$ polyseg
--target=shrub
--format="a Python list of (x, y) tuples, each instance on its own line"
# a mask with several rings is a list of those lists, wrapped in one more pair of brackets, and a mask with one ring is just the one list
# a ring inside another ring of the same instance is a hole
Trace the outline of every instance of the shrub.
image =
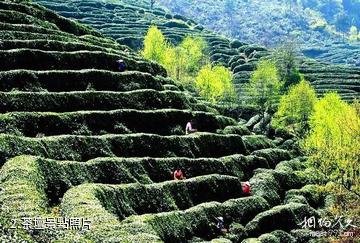
[[(55, 70), (53, 69), (62, 70), (69, 70), (92, 69), (94, 68), (115, 71), (117, 70), (116, 60), (120, 57), (118, 55), (96, 51), (58, 52), (53, 51), (49, 52), (39, 50), (27, 49), (15, 49), (17, 50), (0, 51), (0, 61), (5, 63), (0, 66), (0, 70), (7, 71), (5, 70), (20, 69), (43, 70)], [(165, 75), (163, 70), (158, 64), (135, 60), (128, 56), (122, 56), (121, 58), (125, 61), (130, 70), (145, 72), (155, 75)], [(32, 62), (28, 62), (25, 60), (33, 60)]]
[[(18, 221), (23, 217), (34, 217), (45, 216), (47, 213), (48, 201), (45, 192), (46, 186), (43, 174), (35, 160), (37, 159), (27, 156), (23, 156), (10, 159), (1, 169), (0, 178), (0, 182), (2, 190), (0, 194), (1, 209), (0, 214), (0, 224), (1, 222), (0, 233), (3, 226), (6, 230), (11, 228), (14, 219)], [(17, 237), (30, 240), (29, 234), (24, 230), (20, 229), (16, 231)], [(3, 234), (0, 239), (5, 236)]]
[(185, 22), (177, 20), (178, 21), (172, 20), (171, 20), (167, 22), (163, 25), (170, 28), (189, 28), (189, 25)]
[(229, 134), (246, 135), (250, 135), (251, 132), (249, 130), (245, 125), (236, 125), (232, 126), (229, 126), (225, 127), (223, 131), (221, 132), (224, 134)]
[(295, 202), (297, 201), (299, 197), (303, 197), (305, 199), (303, 203), (307, 204), (313, 208), (317, 208), (324, 207), (325, 200), (325, 196), (326, 196), (324, 192), (322, 192), (320, 186), (316, 185), (307, 185), (299, 189), (293, 189), (286, 192), (285, 201), (286, 202)]
[[(33, 111), (42, 112), (46, 111), (59, 112), (69, 112), (81, 110), (95, 110), (99, 111), (104, 110), (114, 110), (119, 108), (144, 110), (161, 109), (171, 108), (176, 109), (189, 109), (198, 110), (200, 105), (197, 103), (193, 103), (182, 92), (164, 91), (159, 91), (147, 89), (145, 90), (137, 90), (125, 92), (78, 92), (34, 92), (30, 93), (18, 92), (4, 92), (0, 94), (0, 99), (3, 101), (0, 105), (0, 111), (3, 113), (17, 111)], [(206, 111), (206, 107), (200, 107), (201, 109)], [(5, 77), (3, 76), (3, 80), (5, 83)]]
[(295, 228), (299, 228), (299, 225), (304, 219), (306, 217), (318, 216), (318, 213), (314, 209), (307, 205), (294, 203), (290, 203), (285, 205), (277, 206), (267, 211), (263, 212), (259, 214), (251, 221), (245, 226), (249, 236), (258, 236), (263, 233), (270, 232), (273, 230), (280, 229), (285, 231), (289, 231)]
[(204, 29), (205, 28), (201, 25), (196, 25), (195, 28), (196, 30), (203, 31)]
[(263, 149), (266, 149), (274, 147), (274, 145), (272, 141), (268, 138), (266, 136), (256, 135), (247, 135), (242, 137), (246, 146), (249, 151), (255, 151)]
[(281, 149), (275, 148), (265, 148), (267, 149), (258, 150), (253, 152), (254, 155), (265, 158), (268, 162), (271, 167), (274, 168), (279, 162), (291, 159), (292, 156), (291, 155), (289, 151)]
[[(121, 220), (135, 214), (140, 215), (151, 213), (153, 214), (177, 210), (184, 210), (198, 204), (210, 201), (215, 201), (222, 202), (232, 198), (242, 197), (241, 184), (238, 178), (234, 177), (215, 175), (209, 175), (181, 181), (168, 181), (156, 184), (150, 184), (146, 185), (140, 184), (131, 184), (127, 186), (119, 185), (118, 186), (96, 185), (93, 187), (95, 191), (95, 196), (100, 202), (106, 210), (115, 214)], [(81, 185), (71, 190), (71, 193), (76, 193), (81, 194), (85, 186)]]
[(268, 206), (264, 199), (260, 197), (248, 197), (246, 198), (229, 200), (222, 204), (216, 203), (215, 202), (203, 204), (184, 211), (178, 211), (148, 216), (146, 217), (145, 221), (151, 224), (154, 229), (165, 242), (171, 241), (172, 242), (183, 242), (189, 239), (188, 236), (202, 236), (202, 238), (215, 238), (218, 234), (217, 230), (214, 223), (214, 217), (218, 217), (218, 215), (222, 215), (227, 222), (245, 222), (255, 216), (259, 212), (269, 207)]
[[(139, 132), (167, 135), (171, 135), (171, 131), (174, 126), (185, 126), (188, 120), (195, 119), (198, 123), (198, 130), (204, 132), (214, 132), (218, 129), (221, 129), (228, 125), (233, 124), (234, 120), (220, 116), (216, 116), (210, 113), (198, 112), (192, 112), (180, 110), (160, 110), (148, 111), (126, 110), (104, 111), (85, 111), (81, 113), (64, 113), (60, 114), (52, 113), (41, 114), (37, 113), (13, 113), (9, 115), (3, 115), (1, 120), (4, 128), (0, 128), (0, 131), (11, 132), (17, 131), (23, 132), (25, 136), (34, 136), (38, 133), (42, 133), (46, 135), (53, 135), (68, 134), (85, 135), (98, 134), (102, 130), (108, 133), (128, 133), (131, 131), (135, 133), (141, 133)], [(146, 124), (139, 122), (142, 118), (147, 120)]]
[(117, 73), (103, 70), (87, 70), (75, 71), (41, 71), (19, 70), (9, 71), (0, 73), (1, 80), (0, 89), (3, 91), (10, 91), (14, 88), (18, 88), (20, 90), (29, 91), (45, 89), (49, 91), (59, 92), (64, 91), (84, 91), (90, 85), (96, 90), (121, 91), (128, 91), (136, 89), (149, 89), (162, 90), (161, 79), (146, 73), (136, 72)]
[(4, 135), (0, 135), (0, 163), (2, 164), (9, 158), (22, 154), (28, 154), (40, 156), (45, 156), (49, 158), (63, 160), (76, 160), (83, 161), (98, 157), (120, 156), (131, 157), (137, 156), (142, 157), (146, 156), (161, 157), (179, 157), (183, 156), (190, 157), (220, 157), (237, 153), (244, 154), (248, 153), (240, 136), (236, 135), (220, 135), (201, 133), (196, 135), (184, 137), (172, 136), (162, 136), (150, 134), (115, 135), (107, 136), (93, 136), (89, 137), (83, 136), (63, 136), (39, 138), (28, 138)]
[(244, 43), (239, 41), (240, 40), (234, 40), (230, 43), (230, 47), (233, 48), (239, 48), (244, 45)]

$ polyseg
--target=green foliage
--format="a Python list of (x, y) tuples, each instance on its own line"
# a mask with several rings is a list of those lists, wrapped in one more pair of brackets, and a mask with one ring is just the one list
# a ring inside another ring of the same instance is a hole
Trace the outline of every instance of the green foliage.
[(273, 206), (277, 205), (283, 202), (283, 192), (295, 187), (296, 188), (302, 187), (309, 181), (303, 177), (298, 175), (303, 169), (301, 165), (303, 163), (297, 159), (289, 161), (283, 162), (280, 161), (289, 160), (290, 155), (287, 151), (276, 149), (266, 149), (264, 150), (260, 150), (259, 153), (254, 153), (254, 155), (259, 156), (267, 156), (267, 160), (270, 168), (275, 168), (275, 170), (262, 169), (260, 168), (255, 171), (254, 176), (250, 180), (250, 184), (253, 184), (252, 190), (253, 194), (265, 198), (270, 205)]
[(144, 42), (144, 50), (142, 51), (142, 55), (146, 58), (164, 65), (166, 62), (166, 52), (168, 48), (168, 44), (164, 36), (160, 30), (155, 26), (151, 26), (148, 31), (145, 37)]
[(358, 58), (359, 49), (359, 45), (348, 41), (348, 35), (351, 24), (360, 29), (360, 5), (358, 0), (291, 0), (275, 0), (261, 1), (235, 0), (211, 1), (179, 0), (160, 0), (158, 1), (171, 10), (176, 13), (183, 14), (196, 20), (210, 29), (223, 34), (243, 41), (249, 43), (254, 43), (271, 47), (288, 40), (292, 40), (301, 44), (300, 51), (305, 50), (311, 46), (316, 46), (324, 51), (320, 53), (313, 53), (303, 52), (307, 57), (314, 57), (319, 60), (328, 61), (336, 63), (351, 63)]
[(259, 107), (261, 112), (264, 114), (266, 110), (273, 108), (274, 104), (276, 104), (279, 98), (280, 91), (282, 84), (279, 79), (278, 72), (275, 63), (269, 60), (263, 60), (258, 63), (257, 68), (251, 77), (250, 82), (248, 86), (249, 90), (252, 95), (252, 101)]
[[(117, 71), (116, 61), (118, 60), (119, 55), (113, 53), (93, 51), (84, 50), (75, 52), (68, 52), (44, 51), (36, 49), (14, 49), (6, 51), (0, 50), (0, 61), (2, 64), (0, 70), (4, 71), (16, 69), (41, 70), (69, 70), (92, 69), (96, 67), (99, 69), (110, 71)], [(136, 71), (146, 72), (155, 75), (165, 75), (165, 70), (156, 63), (145, 62), (144, 60), (139, 60), (139, 58), (134, 58), (130, 56), (126, 56), (122, 54), (122, 58), (126, 63), (128, 71)], [(17, 60), (32, 60), (32, 62), (20, 62)]]
[(39, 138), (20, 137), (7, 135), (0, 135), (0, 148), (2, 152), (0, 155), (0, 165), (9, 158), (23, 154), (29, 154), (39, 156), (45, 156), (49, 158), (63, 160), (78, 160), (82, 161), (100, 157), (110, 157), (114, 156), (123, 157), (145, 156), (156, 157), (198, 157), (202, 156), (207, 157), (221, 157), (237, 153), (244, 154), (248, 153), (241, 136), (235, 135), (221, 135), (209, 133), (200, 133), (195, 136), (178, 137), (176, 136), (162, 136), (151, 134), (135, 134), (117, 135), (95, 136), (84, 136), (68, 135)]
[[(345, 63), (356, 65), (358, 52), (357, 45), (345, 45), (339, 41), (346, 41), (346, 35), (336, 37), (336, 46), (332, 45), (334, 39), (329, 39), (329, 34), (317, 31), (309, 33), (305, 33), (296, 27), (300, 26), (309, 29), (303, 13), (293, 1), (290, 11), (287, 4), (273, 0), (259, 3), (236, 0), (231, 0), (235, 5), (234, 18), (230, 19), (221, 12), (224, 8), (225, 1), (202, 1), (194, 4), (190, 1), (178, 0), (166, 0), (172, 3), (170, 8), (177, 8), (176, 12), (192, 16), (193, 7), (197, 6), (196, 14), (194, 18), (200, 22), (203, 17), (210, 17), (208, 24), (216, 23), (216, 30), (222, 33), (226, 30), (232, 30), (225, 23), (233, 21), (237, 27), (233, 29), (243, 41), (260, 42), (267, 41), (274, 45), (285, 41), (274, 34), (290, 33), (298, 38), (290, 38), (297, 43), (309, 40), (323, 41), (321, 47), (310, 45), (300, 45), (306, 49), (302, 52), (307, 56), (323, 59), (326, 63), (318, 63), (308, 60), (299, 60), (299, 67), (301, 72), (307, 80), (318, 83), (315, 88), (321, 92), (329, 89), (337, 91), (344, 100), (351, 101), (359, 94), (353, 82), (357, 82), (354, 75), (355, 69), (343, 66), (328, 66), (328, 62)], [(177, 14), (167, 14), (158, 7), (165, 1), (160, 1), (155, 11), (149, 10), (149, 1), (116, 1), (112, 4), (103, 1), (95, 0), (85, 3), (77, 1), (63, 0), (42, 1), (36, 0), (42, 4), (64, 15), (74, 18), (95, 28), (101, 28), (103, 33), (114, 38), (120, 43), (125, 44), (136, 50), (143, 48), (143, 40), (146, 32), (151, 25), (159, 26), (168, 41), (176, 45), (188, 36), (201, 36), (207, 43), (211, 62), (220, 64), (230, 68), (234, 74), (234, 82), (241, 98), (247, 103), (249, 94), (242, 84), (249, 82), (250, 72), (255, 69), (258, 59), (270, 55), (269, 51), (256, 45), (248, 45), (242, 42), (230, 40), (217, 34), (202, 30), (197, 23)], [(30, 38), (34, 41), (40, 39), (45, 40), (50, 38), (72, 43), (77, 42), (73, 35), (60, 35), (41, 29), (24, 25), (18, 26), (11, 26), (11, 31), (3, 31), (0, 35), (0, 39), (10, 37), (18, 43), (22, 40)], [(80, 38), (83, 42), (91, 40), (92, 44), (108, 48), (117, 49), (114, 45), (102, 39), (88, 35)], [(187, 28), (166, 25), (171, 20), (181, 20), (186, 22)], [(105, 56), (98, 59), (105, 63), (103, 69), (110, 63), (115, 63)], [(297, 21), (276, 21), (285, 15)], [(120, 28), (113, 16), (120, 16), (123, 20)], [(253, 22), (238, 21), (238, 15), (246, 12), (246, 16), (241, 18)], [(323, 18), (320, 16), (310, 14), (310, 22)], [(45, 45), (39, 42), (34, 49), (45, 49)], [(8, 49), (9, 41), (4, 41), (5, 49)], [(221, 16), (215, 20), (214, 15), (220, 12)], [(207, 9), (206, 15), (201, 13), (201, 9)], [(33, 28), (33, 32), (23, 32), (29, 28)], [(143, 71), (148, 72), (154, 67), (150, 67)], [(247, 9), (256, 9), (256, 11), (242, 11)], [(8, 23), (3, 29), (10, 29)], [(86, 61), (94, 61), (90, 56)], [(348, 34), (350, 26), (344, 31)], [(88, 8), (92, 11), (82, 11)], [(87, 68), (94, 67), (86, 64)], [(273, 25), (275, 20), (278, 25)], [(187, 10), (181, 12), (181, 8)], [(69, 64), (67, 68), (73, 68)], [(124, 50), (124, 46), (119, 46)], [(24, 68), (29, 69), (28, 65)], [(247, 31), (251, 29), (256, 31)]]
[(293, 84), (295, 84), (299, 82), (301, 78), (300, 75), (298, 68), (298, 63), (297, 59), (298, 53), (297, 48), (294, 43), (290, 42), (281, 46), (273, 52), (272, 56), (271, 57), (272, 59), (275, 63), (277, 68), (280, 80), (280, 81), (284, 83), (284, 87), (287, 87)]
[(206, 46), (206, 42), (200, 37), (193, 37), (189, 36), (185, 37), (179, 45), (173, 46), (169, 44), (160, 30), (155, 26), (151, 26), (148, 31), (144, 41), (144, 49), (142, 53), (145, 58), (155, 61), (163, 65), (166, 69), (170, 77), (182, 82), (185, 84), (189, 84), (196, 75), (200, 68), (205, 62), (206, 57), (204, 53)]
[(212, 66), (208, 64), (201, 69), (195, 81), (196, 87), (198, 88), (200, 95), (210, 102), (215, 103), (235, 96), (235, 92), (232, 81), (232, 74), (229, 70), (222, 66)]
[[(262, 146), (263, 149), (255, 151), (252, 154), (266, 159), (271, 167), (275, 167), (277, 163), (281, 162), (282, 161), (291, 159), (291, 153), (288, 151), (283, 149), (275, 148), (266, 148), (266, 144), (264, 145), (264, 141), (265, 142), (269, 143), (269, 140), (263, 139), (263, 141), (261, 140), (259, 140), (255, 146), (259, 146), (258, 147)], [(263, 144), (258, 143), (261, 142), (263, 143)]]
[[(29, 137), (34, 137), (38, 134), (42, 134), (49, 136), (65, 134), (84, 135), (98, 135), (104, 132), (112, 134), (118, 134), (139, 133), (144, 132), (165, 135), (172, 135), (173, 128), (180, 124), (186, 124), (187, 121), (194, 119), (199, 123), (198, 129), (204, 132), (214, 132), (218, 129), (222, 129), (229, 125), (233, 125), (234, 121), (229, 118), (205, 112), (194, 112), (172, 109), (160, 109), (144, 111), (138, 110), (120, 109), (113, 111), (84, 111), (80, 113), (74, 112), (66, 113), (46, 113), (24, 112), (15, 112), (0, 116), (2, 125), (0, 132), (7, 133), (19, 133)], [(145, 118), (146, 123), (134, 122)]]
[(206, 46), (205, 42), (202, 38), (198, 37), (192, 37), (188, 36), (177, 46), (173, 47), (169, 47), (166, 51), (166, 57), (165, 66), (168, 71), (170, 76), (180, 81), (185, 82), (191, 80), (191, 78), (195, 77), (205, 59), (204, 50)]
[[(19, 221), (21, 217), (32, 217), (47, 216), (48, 203), (45, 191), (46, 185), (43, 175), (40, 168), (36, 162), (36, 159), (29, 156), (22, 156), (13, 158), (6, 163), (0, 170), (0, 186), (1, 190), (0, 197), (0, 203), (1, 207), (0, 214), (0, 234), (2, 227), (9, 228), (12, 226), (12, 220), (16, 220)], [(16, 231), (15, 236), (17, 236), (31, 242), (31, 239), (25, 230), (20, 229)], [(0, 240), (4, 242), (10, 241), (10, 238), (6, 239), (6, 234), (1, 234)], [(15, 232), (11, 232), (12, 235)]]
[[(21, 91), (47, 91), (51, 92), (78, 91), (83, 91), (90, 87), (98, 91), (102, 90), (117, 91), (130, 91), (136, 89), (148, 89), (161, 90), (163, 89), (162, 85), (165, 80), (158, 76), (156, 77), (144, 72), (129, 72), (117, 73), (104, 70), (89, 69), (85, 70), (57, 70), (43, 71), (21, 70), (13, 70), (5, 72), (0, 72), (0, 77), (2, 81), (0, 84), (0, 88), (4, 91), (11, 91), (14, 89)], [(96, 58), (93, 55), (92, 58)], [(105, 78), (106, 82), (103, 81)]]
[[(153, 214), (178, 210), (191, 207), (194, 205), (210, 201), (218, 201), (222, 202), (232, 198), (237, 198), (242, 197), (242, 191), (237, 189), (241, 187), (241, 183), (238, 177), (219, 175), (206, 175), (186, 180), (176, 181), (175, 180), (149, 184), (145, 185), (139, 183), (135, 183), (127, 185), (96, 185), (95, 188), (98, 192), (95, 195), (98, 199), (103, 201), (104, 207), (110, 212), (114, 213), (118, 218), (122, 220), (132, 215), (137, 214), (139, 215), (151, 213)], [(76, 191), (80, 194), (87, 185), (81, 185), (74, 189), (72, 193)], [(208, 187), (213, 189), (206, 191)]]
[[(0, 97), (3, 102), (0, 106), (1, 112), (26, 111), (33, 111), (44, 112), (48, 111), (57, 112), (70, 112), (78, 110), (115, 110), (120, 107), (127, 109), (147, 110), (172, 108), (176, 109), (209, 110), (202, 104), (192, 104), (193, 100), (188, 98), (183, 92), (175, 91), (158, 91), (153, 87), (145, 87), (149, 89), (143, 89), (124, 92), (101, 92), (97, 91), (91, 92), (36, 92), (32, 93), (26, 92), (4, 92), (0, 94)], [(87, 101), (91, 99), (91, 104)], [(138, 83), (138, 87), (141, 87)]]
[[(247, 149), (252, 152), (255, 151), (264, 149), (273, 148), (274, 146), (273, 141), (266, 137), (267, 136), (257, 135), (243, 135), (242, 137), (246, 146)], [(260, 156), (266, 158), (266, 156), (262, 156), (264, 155)]]
[(173, 243), (187, 242), (191, 236), (198, 235), (205, 235), (211, 238), (215, 238), (218, 234), (215, 223), (214, 218), (221, 215), (230, 222), (237, 222), (244, 223), (252, 218), (261, 211), (265, 210), (269, 207), (267, 202), (261, 197), (251, 196), (251, 197), (229, 200), (221, 204), (217, 202), (211, 202), (199, 205), (183, 211), (176, 211), (154, 215), (148, 215), (140, 217), (135, 217), (131, 219), (134, 221), (139, 221), (142, 219), (146, 222), (151, 224), (154, 229), (161, 237), (165, 242), (175, 242)]
[(291, 125), (295, 125), (294, 129), (298, 131), (302, 135), (304, 134), (309, 118), (313, 111), (317, 99), (315, 91), (311, 84), (304, 80), (302, 80), (298, 85), (292, 86), (286, 95), (282, 96), (280, 102), (277, 113), (275, 115), (272, 122), (275, 127), (285, 128)]
[(320, 101), (315, 104), (314, 112), (310, 119), (310, 133), (305, 139), (303, 145), (311, 160), (320, 175), (327, 180), (333, 181), (342, 185), (346, 188), (360, 195), (359, 170), (360, 142), (359, 144), (360, 134), (360, 118), (355, 108), (340, 99), (339, 95), (335, 93), (328, 93)]
[[(20, 132), (15, 135), (0, 135), (0, 165), (7, 160), (0, 173), (0, 206), (5, 206), (0, 213), (0, 235), (3, 235), (3, 221), (28, 215), (44, 217), (52, 211), (53, 216), (72, 217), (89, 218), (92, 222), (90, 231), (64, 230), (34, 231), (34, 236), (14, 240), (1, 237), (0, 241), (69, 242), (185, 242), (196, 236), (206, 239), (219, 237), (214, 222), (214, 217), (222, 215), (228, 223), (234, 222), (244, 225), (274, 202), (281, 203), (284, 193), (291, 188), (300, 188), (302, 181), (289, 169), (284, 172), (271, 170), (279, 161), (291, 159), (293, 155), (285, 150), (276, 149), (272, 141), (263, 136), (242, 136), (251, 132), (231, 119), (205, 112), (195, 112), (191, 109), (208, 110), (203, 103), (199, 102), (170, 79), (164, 78), (165, 70), (155, 63), (145, 61), (112, 40), (91, 35), (78, 37), (71, 31), (66, 34), (41, 22), (43, 28), (26, 26), (11, 25), (11, 33), (5, 29), (0, 34), (6, 48), (0, 52), (1, 64), (0, 106), (4, 114), (0, 116), (0, 124), (6, 134), (16, 130)], [(77, 1), (51, 0), (46, 2), (65, 15), (101, 25), (105, 22), (109, 28), (104, 26), (117, 39), (128, 38), (128, 42), (142, 42), (143, 34), (154, 14), (160, 19), (166, 14), (160, 9), (149, 10), (149, 1), (110, 2), (94, 0), (88, 1)], [(158, 26), (177, 43), (194, 30), (192, 22), (180, 16), (175, 16), (182, 21), (169, 21)], [(219, 45), (211, 55), (220, 63), (226, 64), (232, 57), (242, 51), (228, 48), (229, 41), (203, 31), (212, 46)], [(265, 50), (255, 46), (248, 46), (241, 49), (247, 55), (242, 59), (250, 62), (240, 68), (251, 71), (258, 57), (264, 54)], [(187, 136), (178, 136), (186, 123), (192, 118), (198, 121), (199, 133)], [(249, 179), (254, 176), (254, 196), (243, 198), (240, 179)], [(169, 173), (179, 165), (184, 169), (188, 180), (172, 181)], [(26, 12), (23, 5), (8, 1), (2, 1), (0, 8), (11, 7), (30, 16), (32, 12)], [(117, 58), (123, 58), (128, 68), (126, 72), (115, 72)], [(231, 83), (226, 68), (219, 68), (218, 79), (225, 78), (230, 82), (222, 82), (224, 87)], [(33, 153), (41, 158), (13, 156)], [(46, 12), (42, 18), (53, 18), (56, 13)], [(194, 65), (184, 68), (196, 73), (196, 59)], [(9, 14), (4, 18), (0, 9), (1, 21), (12, 20)], [(218, 130), (223, 131), (223, 135), (210, 133)], [(36, 43), (37, 38), (43, 39), (43, 43)], [(42, 132), (42, 137), (31, 138)], [(171, 88), (177, 92), (162, 91)], [(16, 21), (25, 19), (21, 14)], [(162, 136), (173, 132), (177, 135)], [(171, 32), (166, 26), (174, 26)], [(191, 48), (184, 44), (181, 49)], [(46, 39), (54, 41), (47, 45)], [(295, 210), (296, 217), (302, 213)], [(269, 148), (258, 151), (252, 151), (261, 148)], [(119, 136), (113, 133), (126, 133)]]
[(358, 30), (356, 26), (351, 26), (349, 36), (349, 40), (353, 42), (359, 40), (360, 38), (360, 32), (359, 34)]
[(180, 45), (180, 49), (181, 47), (185, 53), (185, 55), (187, 58), (185, 68), (189, 74), (196, 74), (205, 60), (204, 61), (205, 56), (204, 51), (206, 47), (206, 43), (205, 42), (202, 38), (198, 37), (189, 37), (189, 36), (184, 39)]
[(249, 129), (244, 125), (237, 124), (239, 125), (229, 126), (225, 127), (222, 132), (224, 134), (235, 134), (243, 136), (244, 135), (250, 135), (251, 133)]
[(248, 231), (250, 235), (260, 235), (258, 234), (269, 232), (276, 229), (280, 229), (286, 231), (290, 231), (290, 229), (297, 228), (297, 224), (303, 220), (306, 217), (318, 216), (318, 213), (314, 209), (307, 205), (296, 203), (291, 203), (283, 205), (274, 207), (267, 211), (263, 212), (259, 214), (251, 221), (245, 227)]
[(224, 6), (224, 10), (226, 14), (227, 14), (231, 17), (232, 17), (235, 11), (237, 6), (236, 7), (236, 2), (233, 0), (225, 0)]

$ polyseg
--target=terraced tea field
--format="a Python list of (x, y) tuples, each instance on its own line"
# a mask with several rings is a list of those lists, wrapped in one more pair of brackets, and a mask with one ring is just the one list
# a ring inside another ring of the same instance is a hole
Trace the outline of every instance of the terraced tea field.
[[(303, 173), (303, 159), (293, 151), (288, 149), (293, 141), (288, 138), (271, 139), (253, 134), (246, 127), (227, 117), (222, 116), (177, 86), (172, 80), (167, 78), (164, 69), (158, 65), (144, 60), (118, 43), (89, 28), (59, 16), (37, 5), (6, 0), (0, 3), (1, 41), (0, 64), (0, 166), (0, 238), (2, 242), (114, 242), (191, 242), (208, 241), (222, 237), (224, 242), (239, 242), (257, 238), (264, 241), (272, 239), (282, 242), (308, 242), (311, 235), (299, 225), (305, 217), (315, 216), (326, 201), (326, 197), (315, 190)], [(69, 223), (76, 228), (66, 229), (64, 218), (90, 220), (90, 229), (78, 229), (75, 222)], [(222, 216), (232, 231), (224, 236), (216, 229), (214, 217)], [(184, 135), (184, 125), (192, 118), (197, 120), (199, 133)], [(173, 181), (170, 174), (178, 165), (184, 169), (187, 180)], [(248, 197), (242, 193), (242, 182), (247, 180), (252, 184), (252, 194)], [(116, 61), (121, 57), (128, 65), (128, 69), (121, 73), (116, 70)], [(44, 230), (38, 223), (40, 219), (46, 219)], [(103, 5), (109, 9), (116, 9), (118, 5)], [(61, 9), (58, 5), (58, 10), (70, 10), (71, 4)], [(84, 8), (89, 8), (91, 2), (87, 2)]]
[[(92, 26), (102, 33), (115, 39), (118, 43), (129, 46), (135, 50), (141, 49), (144, 36), (151, 25), (157, 25), (172, 43), (179, 43), (185, 36), (190, 35), (202, 36), (208, 43), (208, 51), (212, 61), (230, 67), (235, 75), (234, 81), (240, 97), (245, 103), (248, 97), (248, 93), (243, 83), (247, 83), (251, 74), (260, 58), (268, 55), (269, 51), (263, 47), (244, 43), (234, 40), (230, 40), (207, 30), (192, 20), (182, 16), (169, 13), (158, 7), (150, 8), (150, 1), (142, 0), (137, 1), (131, 0), (121, 0), (117, 1), (103, 0), (88, 0), (84, 1), (66, 0), (34, 0), (37, 2), (53, 10), (57, 11), (60, 15), (78, 20), (82, 23)], [(359, 81), (360, 68), (340, 65), (330, 65), (306, 59), (301, 65), (300, 69), (307, 79), (313, 83), (320, 96), (326, 92), (333, 91), (337, 91), (346, 101), (351, 101), (355, 98), (360, 98), (359, 93)]]

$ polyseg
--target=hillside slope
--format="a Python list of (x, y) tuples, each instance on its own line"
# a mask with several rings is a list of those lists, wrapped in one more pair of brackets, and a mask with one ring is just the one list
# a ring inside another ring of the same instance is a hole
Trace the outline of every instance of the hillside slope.
[[(169, 79), (159, 65), (144, 60), (131, 52), (124, 51), (124, 47), (93, 30), (63, 18), (44, 8), (27, 2), (0, 1), (1, 50), (0, 55), (0, 130), (0, 242), (180, 242), (215, 239), (221, 236), (214, 223), (214, 217), (223, 216), (226, 223), (236, 230), (224, 237), (234, 241), (251, 238), (289, 239), (294, 242), (306, 241), (311, 235), (299, 227), (303, 218), (316, 215), (325, 198), (310, 186), (304, 186), (310, 182), (303, 174), (304, 164), (291, 149), (292, 140), (288, 138), (272, 140), (262, 136), (253, 135), (244, 125), (238, 124), (232, 119), (220, 115), (184, 92)], [(183, 127), (189, 119), (197, 119), (199, 132), (185, 137)], [(184, 169), (188, 179), (180, 181), (171, 180), (171, 173), (178, 165)], [(249, 179), (252, 186), (252, 196), (242, 194), (242, 182)], [(129, 65), (125, 72), (116, 72), (116, 61), (120, 57)], [(271, 224), (265, 223), (280, 218), (284, 219)]]
[[(143, 0), (138, 1), (130, 0), (109, 1), (103, 0), (89, 0), (85, 1), (61, 0), (36, 0), (36, 1), (66, 17), (70, 17), (89, 25), (97, 29), (104, 34), (112, 37), (122, 44), (127, 45), (136, 50), (141, 50), (144, 36), (151, 25), (155, 24), (161, 29), (168, 39), (174, 43), (181, 41), (187, 35), (193, 35), (202, 36), (207, 42), (209, 47), (208, 51), (212, 61), (227, 66), (233, 71), (235, 78), (234, 82), (239, 93), (239, 96), (245, 104), (248, 98), (248, 93), (244, 87), (244, 83), (247, 83), (251, 74), (260, 58), (269, 54), (269, 50), (261, 46), (241, 42), (237, 40), (234, 41), (204, 29), (194, 21), (183, 16), (169, 13), (160, 8), (150, 9), (149, 1)], [(360, 98), (359, 94), (360, 90), (360, 68), (341, 66), (343, 65), (330, 65), (318, 62), (309, 59), (305, 59), (301, 62), (300, 70), (309, 81), (313, 84), (319, 95), (321, 95), (329, 91), (336, 91), (346, 100), (351, 101), (355, 98)]]
[(303, 53), (307, 56), (322, 61), (332, 63), (357, 65), (360, 66), (360, 34), (357, 41), (349, 41), (350, 35), (350, 27), (354, 26), (360, 29), (360, 1), (339, 1), (335, 0), (327, 1), (309, 1), (301, 0), (297, 1), (279, 0), (262, 1), (258, 0), (253, 1), (235, 0), (196, 1), (178, 0), (160, 0), (159, 3), (168, 8), (173, 12), (179, 14), (192, 18), (207, 27), (217, 32), (240, 40), (244, 42), (260, 44), (269, 47), (277, 46), (282, 42), (291, 40), (297, 42), (300, 46)]

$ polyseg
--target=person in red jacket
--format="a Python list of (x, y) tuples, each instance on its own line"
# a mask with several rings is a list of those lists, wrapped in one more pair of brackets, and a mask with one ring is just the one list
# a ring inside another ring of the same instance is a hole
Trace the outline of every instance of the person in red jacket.
[(244, 195), (250, 195), (251, 193), (251, 186), (249, 182), (247, 181), (243, 183), (242, 184), (242, 190)]
[(182, 180), (187, 178), (185, 177), (183, 172), (182, 171), (180, 167), (176, 167), (178, 168), (173, 172), (173, 179), (176, 180)]

